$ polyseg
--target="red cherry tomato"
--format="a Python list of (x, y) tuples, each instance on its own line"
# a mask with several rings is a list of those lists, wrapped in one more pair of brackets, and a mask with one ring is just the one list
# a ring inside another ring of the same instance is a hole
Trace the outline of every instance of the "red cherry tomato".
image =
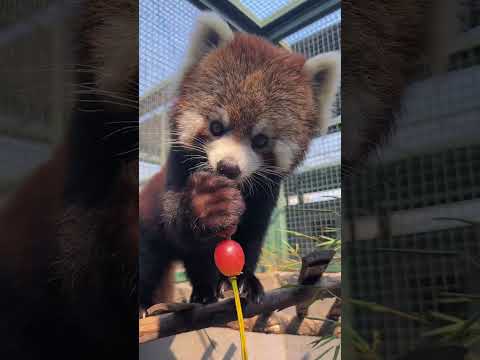
[(232, 240), (223, 240), (217, 245), (215, 249), (214, 256), (215, 263), (217, 267), (222, 274), (226, 276), (235, 276), (240, 274), (244, 266), (245, 258), (243, 250), (241, 246), (236, 242)]

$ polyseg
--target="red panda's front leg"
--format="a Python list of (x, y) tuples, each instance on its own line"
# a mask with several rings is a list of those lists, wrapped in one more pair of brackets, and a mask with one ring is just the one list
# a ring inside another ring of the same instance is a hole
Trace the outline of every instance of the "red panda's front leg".
[[(206, 172), (197, 172), (190, 175), (186, 185), (182, 191), (168, 191), (161, 197), (160, 216), (166, 239), (166, 243), (162, 251), (167, 254), (173, 250), (184, 263), (186, 271), (193, 288), (190, 302), (208, 303), (216, 301), (217, 295), (216, 291), (219, 275), (213, 260), (213, 250), (217, 241), (234, 232), (245, 209), (243, 197), (235, 182), (225, 177)], [(146, 276), (145, 280), (149, 280), (150, 276)], [(144, 241), (149, 241), (147, 236)]]
[(225, 236), (231, 235), (235, 230), (245, 209), (245, 205), (240, 191), (233, 180), (206, 172), (199, 172), (192, 175), (188, 184), (188, 199), (191, 211), (191, 222), (195, 236), (198, 240), (197, 252), (187, 255), (184, 262), (187, 274), (192, 284), (192, 294), (189, 302), (202, 303), (209, 303), (217, 300), (217, 293), (216, 289), (219, 278), (219, 273), (215, 266), (213, 258), (213, 249), (216, 241), (220, 240)]
[(191, 175), (190, 181), (187, 186), (192, 217), (191, 221), (195, 232), (202, 237), (218, 237), (231, 235), (235, 230), (245, 209), (245, 205), (240, 191), (234, 181), (222, 176), (215, 175), (207, 172), (198, 172)]
[[(241, 297), (246, 299), (248, 303), (260, 304), (263, 300), (264, 294), (264, 287), (255, 275), (258, 259), (261, 253), (264, 235), (264, 228), (268, 225), (257, 222), (254, 226), (248, 224), (241, 226), (235, 236), (239, 242), (240, 242), (245, 254), (245, 265), (243, 271), (238, 277), (238, 286)], [(226, 291), (231, 289), (231, 285), (229, 279), (222, 276), (217, 285), (217, 291), (218, 297), (223, 298)], [(269, 217), (264, 217), (268, 221)], [(248, 231), (244, 231), (247, 226)]]

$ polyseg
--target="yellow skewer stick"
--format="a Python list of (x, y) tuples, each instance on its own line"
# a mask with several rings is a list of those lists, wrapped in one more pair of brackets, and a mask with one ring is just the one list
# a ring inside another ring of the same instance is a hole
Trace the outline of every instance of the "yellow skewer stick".
[(237, 281), (237, 277), (229, 277), (234, 294), (235, 306), (236, 306), (237, 316), (239, 327), (240, 334), (241, 350), (242, 360), (248, 360), (248, 357), (246, 348), (246, 344), (245, 329), (243, 316), (238, 287)]
[(234, 298), (240, 335), (241, 349), (241, 356), (242, 360), (248, 360), (246, 345), (245, 327), (244, 322), (237, 281), (237, 277), (241, 272), (245, 263), (245, 259), (243, 251), (240, 244), (229, 238), (220, 242), (216, 247), (214, 253), (214, 260), (217, 267), (222, 274), (228, 277), (234, 293)]

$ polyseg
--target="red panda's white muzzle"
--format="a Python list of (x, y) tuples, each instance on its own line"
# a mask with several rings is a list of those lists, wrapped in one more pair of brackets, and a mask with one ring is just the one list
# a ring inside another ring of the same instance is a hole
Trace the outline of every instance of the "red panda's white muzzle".
[(261, 164), (261, 159), (253, 150), (248, 142), (243, 142), (227, 135), (213, 141), (206, 146), (206, 153), (210, 167), (221, 174), (233, 179), (240, 179), (248, 177), (260, 168)]

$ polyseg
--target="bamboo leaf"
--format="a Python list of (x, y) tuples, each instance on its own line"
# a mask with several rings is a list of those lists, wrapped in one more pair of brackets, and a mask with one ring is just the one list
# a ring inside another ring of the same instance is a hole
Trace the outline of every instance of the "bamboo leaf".
[(334, 347), (333, 346), (331, 347), (326, 350), (315, 359), (319, 360), (322, 359), (325, 355), (331, 351)]
[(376, 251), (383, 252), (404, 253), (410, 254), (427, 255), (431, 255), (452, 256), (457, 256), (460, 254), (456, 251), (438, 250), (414, 249), (392, 248), (375, 248)]
[(319, 339), (313, 341), (309, 344), (314, 348), (324, 346), (337, 338), (333, 337), (335, 336), (326, 336), (328, 337), (323, 337)]
[(354, 305), (360, 306), (376, 312), (388, 313), (394, 315), (423, 323), (427, 323), (429, 322), (419, 316), (407, 313), (378, 304), (364, 301), (360, 300), (349, 299), (348, 301)]
[(433, 317), (438, 319), (447, 321), (455, 323), (461, 322), (465, 321), (463, 319), (449, 315), (437, 312), (429, 312), (429, 315)]
[(302, 233), (291, 230), (284, 230), (285, 233), (295, 236), (312, 240), (317, 241), (317, 238), (315, 237), (310, 236)]
[(336, 349), (335, 347), (335, 351), (334, 355), (333, 360), (337, 360), (339, 355), (340, 349), (340, 345), (337, 345)]

